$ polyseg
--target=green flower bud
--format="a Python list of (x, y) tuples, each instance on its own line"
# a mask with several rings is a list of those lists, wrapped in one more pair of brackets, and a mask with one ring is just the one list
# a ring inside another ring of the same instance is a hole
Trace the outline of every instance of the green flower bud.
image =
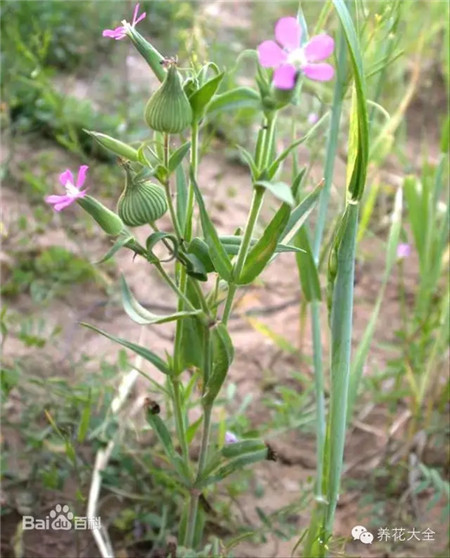
[(123, 158), (133, 161), (138, 161), (138, 151), (132, 147), (108, 135), (84, 129), (84, 131), (92, 137), (103, 147), (117, 155)]
[(128, 226), (133, 227), (139, 226), (151, 223), (160, 218), (167, 210), (167, 203), (164, 189), (160, 186), (149, 181), (136, 180), (127, 166), (124, 166), (127, 174), (126, 186), (118, 201), (118, 213), (123, 222)]
[(164, 81), (162, 84), (149, 100), (145, 109), (145, 119), (149, 127), (157, 131), (174, 134), (180, 133), (184, 130), (191, 124), (193, 116), (191, 106), (181, 84), (179, 75), (174, 64), (171, 63)]
[(88, 195), (77, 199), (77, 203), (92, 217), (107, 234), (115, 236), (119, 234), (123, 228), (123, 223), (118, 215), (107, 208), (97, 200)]

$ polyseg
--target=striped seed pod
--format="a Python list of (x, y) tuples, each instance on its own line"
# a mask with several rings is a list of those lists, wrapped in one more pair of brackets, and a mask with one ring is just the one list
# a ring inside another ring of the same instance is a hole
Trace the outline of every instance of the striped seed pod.
[(128, 226), (135, 227), (147, 224), (155, 221), (161, 217), (167, 210), (167, 203), (164, 190), (160, 186), (149, 181), (143, 181), (133, 182), (127, 179), (127, 184), (118, 201), (118, 213), (124, 223)]
[(191, 106), (187, 97), (183, 90), (178, 72), (174, 63), (170, 63), (169, 68), (164, 81), (157, 91), (152, 95), (147, 104), (145, 110), (145, 118), (146, 122), (150, 128), (156, 131), (173, 134), (180, 133), (184, 130), (191, 124), (193, 116)]

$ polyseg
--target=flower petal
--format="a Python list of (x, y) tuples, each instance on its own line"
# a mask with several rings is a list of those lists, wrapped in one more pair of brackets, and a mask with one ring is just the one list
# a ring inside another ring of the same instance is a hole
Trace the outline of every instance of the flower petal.
[(297, 71), (295, 67), (291, 65), (282, 65), (274, 71), (274, 77), (273, 82), (276, 88), (286, 90), (292, 89), (295, 85), (296, 81), (296, 77)]
[(134, 10), (133, 15), (132, 24), (134, 25), (136, 21), (137, 16), (139, 9), (139, 3), (137, 3)]
[(81, 165), (79, 169), (77, 179), (76, 186), (78, 189), (82, 187), (84, 183), (86, 178), (86, 174), (89, 167), (86, 165)]
[(144, 19), (145, 19), (146, 15), (146, 12), (142, 13), (136, 20), (135, 22), (134, 20), (134, 25), (135, 25)]
[(313, 63), (327, 58), (333, 53), (334, 47), (334, 42), (333, 38), (325, 34), (323, 34), (312, 37), (310, 41), (305, 45), (304, 50), (307, 61)]
[(119, 26), (113, 30), (107, 29), (103, 31), (102, 36), (115, 39), (116, 40), (120, 40), (124, 38), (126, 36), (125, 29), (123, 26)]
[(262, 43), (258, 46), (258, 55), (260, 64), (264, 67), (277, 67), (286, 61), (287, 55), (280, 47), (278, 44), (271, 40), (267, 40)]
[(54, 210), (59, 212), (60, 211), (71, 205), (75, 200), (73, 198), (69, 198), (62, 201), (59, 203), (54, 205)]
[(59, 177), (60, 182), (64, 187), (68, 181), (73, 184), (74, 184), (74, 178), (72, 172), (68, 169), (61, 173)]
[(334, 69), (331, 65), (324, 63), (319, 63), (317, 64), (306, 64), (301, 68), (303, 73), (309, 78), (313, 80), (322, 81), (328, 81), (332, 79), (334, 75)]
[(276, 24), (275, 29), (275, 38), (282, 46), (288, 50), (294, 50), (300, 46), (301, 36), (301, 27), (299, 23), (296, 18), (292, 17), (284, 17), (279, 20)]
[(62, 200), (67, 198), (69, 196), (63, 195), (50, 195), (44, 198), (46, 203), (53, 204), (60, 203)]

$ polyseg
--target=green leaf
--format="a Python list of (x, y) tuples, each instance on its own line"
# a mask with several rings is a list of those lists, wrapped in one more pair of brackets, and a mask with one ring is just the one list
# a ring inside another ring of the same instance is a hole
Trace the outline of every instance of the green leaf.
[(189, 426), (186, 430), (186, 438), (188, 445), (192, 442), (199, 427), (202, 423), (203, 419), (203, 415), (200, 415), (198, 419), (191, 424)]
[(237, 442), (228, 444), (226, 444), (221, 450), (222, 455), (226, 458), (232, 458), (237, 457), (244, 454), (266, 449), (267, 451), (267, 447), (264, 441), (259, 439), (248, 439)]
[(255, 180), (258, 173), (258, 170), (254, 160), (253, 157), (250, 152), (243, 147), (238, 145), (237, 146), (237, 147), (242, 157), (249, 167), (251, 172), (252, 178), (254, 180)]
[(320, 183), (317, 187), (300, 202), (292, 211), (286, 226), (279, 239), (280, 242), (284, 241), (289, 242), (306, 221), (317, 203), (321, 191), (324, 183)]
[(194, 115), (197, 120), (202, 117), (207, 106), (209, 102), (210, 102), (222, 80), (225, 73), (221, 73), (208, 81), (190, 96), (189, 99)]
[(122, 300), (125, 312), (135, 322), (141, 325), (154, 324), (159, 324), (195, 316), (200, 314), (202, 312), (200, 309), (195, 311), (186, 311), (178, 312), (168, 315), (157, 315), (152, 313), (142, 306), (140, 304), (135, 298), (129, 289), (125, 279), (122, 275), (120, 281), (121, 284)]
[(85, 323), (81, 323), (81, 325), (90, 329), (127, 348), (151, 363), (159, 370), (166, 375), (171, 375), (171, 370), (163, 360), (151, 351), (137, 344), (130, 342), (125, 339), (112, 335), (90, 324)]
[(195, 237), (189, 244), (187, 252), (195, 257), (202, 265), (205, 273), (213, 272), (215, 269), (212, 261), (209, 254), (209, 248), (206, 242), (202, 239)]
[(189, 485), (189, 471), (185, 463), (179, 454), (175, 451), (171, 436), (165, 424), (159, 416), (159, 415), (151, 412), (151, 410), (147, 410), (146, 417), (149, 424), (156, 434), (170, 462), (174, 467), (185, 485)]
[(348, 190), (353, 200), (360, 200), (364, 192), (369, 152), (369, 134), (365, 87), (365, 81), (359, 41), (352, 19), (344, 0), (332, 0), (342, 24), (353, 70), (355, 84), (354, 91), (355, 99), (351, 115), (349, 149), (348, 180)]
[(222, 112), (228, 110), (232, 110), (234, 111), (243, 108), (252, 108), (256, 110), (261, 108), (260, 98), (258, 92), (253, 89), (246, 87), (239, 87), (215, 96), (207, 108), (207, 114), (211, 114), (217, 112)]
[(318, 270), (314, 261), (307, 231), (305, 226), (298, 231), (294, 240), (295, 244), (305, 252), (304, 254), (296, 255), (296, 261), (299, 272), (302, 291), (304, 297), (307, 302), (310, 302), (314, 300), (321, 300), (321, 291)]
[(241, 455), (232, 459), (222, 466), (218, 468), (214, 474), (206, 476), (202, 475), (195, 484), (196, 488), (202, 489), (211, 484), (217, 483), (236, 471), (240, 471), (245, 466), (260, 461), (266, 460), (268, 455), (268, 448), (264, 447), (263, 449), (258, 450)]
[(212, 405), (220, 390), (226, 377), (229, 368), (234, 358), (234, 349), (226, 327), (221, 321), (214, 326), (211, 332), (212, 362), (212, 370), (205, 387), (205, 392), (202, 399), (204, 406)]
[[(243, 238), (242, 236), (219, 236), (220, 240), (226, 251), (228, 255), (233, 256), (237, 255)], [(285, 244), (278, 243), (274, 253), (295, 252), (304, 252), (304, 250), (293, 245)], [(251, 247), (257, 243), (258, 239), (253, 239), (249, 242)]]
[(177, 258), (179, 247), (177, 237), (173, 234), (162, 231), (156, 231), (151, 234), (147, 237), (146, 244), (147, 256), (149, 261), (156, 262), (161, 261), (153, 253), (153, 248), (158, 242), (165, 241), (166, 243), (170, 243), (173, 256), (171, 256)]
[(258, 181), (255, 185), (256, 186), (262, 187), (270, 191), (276, 198), (285, 203), (293, 207), (295, 203), (291, 189), (289, 185), (281, 181), (277, 182), (262, 181)]
[(290, 208), (288, 204), (283, 204), (274, 216), (266, 228), (262, 236), (248, 254), (241, 274), (236, 283), (240, 285), (250, 283), (261, 273), (269, 262), (276, 249), (280, 237), (288, 222), (290, 214)]
[(168, 164), (169, 171), (172, 172), (177, 169), (188, 152), (191, 145), (191, 141), (187, 141), (171, 154)]
[(91, 393), (89, 393), (89, 398), (84, 407), (81, 416), (78, 429), (77, 442), (82, 443), (86, 436), (89, 426), (90, 419), (91, 413)]
[(126, 246), (129, 241), (134, 239), (133, 235), (127, 233), (123, 234), (125, 235), (119, 237), (114, 243), (108, 252), (99, 260), (94, 263), (98, 264), (103, 263), (110, 259), (124, 246)]
[[(204, 327), (197, 318), (186, 318), (180, 323), (181, 327), (179, 359), (177, 366), (176, 372), (180, 373), (188, 368), (195, 367), (203, 371), (203, 360), (205, 352), (204, 347)], [(198, 293), (193, 284), (193, 279), (188, 276), (187, 281), (186, 296), (194, 307), (201, 307), (201, 302)]]
[(267, 175), (269, 179), (273, 178), (281, 164), (295, 148), (304, 143), (308, 140), (315, 134), (317, 130), (328, 118), (328, 112), (320, 118), (320, 119), (308, 132), (308, 133), (292, 143), (274, 160), (270, 166), (267, 171)]
[(207, 244), (209, 248), (209, 254), (216, 270), (221, 277), (228, 282), (232, 282), (232, 265), (230, 259), (221, 243), (217, 232), (209, 216), (201, 193), (196, 182), (194, 174), (191, 168), (191, 180), (199, 209), (203, 232)]

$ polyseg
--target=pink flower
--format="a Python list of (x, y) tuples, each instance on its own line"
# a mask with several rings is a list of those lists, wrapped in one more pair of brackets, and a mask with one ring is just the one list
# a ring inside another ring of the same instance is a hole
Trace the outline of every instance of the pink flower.
[(397, 258), (399, 259), (403, 259), (408, 258), (411, 254), (411, 246), (407, 243), (400, 243), (397, 247)]
[(228, 444), (232, 444), (238, 442), (238, 439), (235, 434), (229, 431), (226, 431), (225, 436), (225, 444), (230, 445)]
[[(116, 40), (122, 40), (126, 35), (126, 28), (124, 25), (118, 27), (113, 30), (107, 29), (103, 31), (102, 36), (112, 38)], [(147, 16), (145, 12), (138, 17), (139, 3), (135, 7), (131, 26), (133, 27)], [(126, 23), (125, 21), (121, 23)]]
[(327, 81), (332, 79), (334, 75), (334, 68), (326, 63), (316, 63), (327, 58), (334, 52), (334, 41), (330, 36), (323, 34), (315, 36), (305, 45), (301, 47), (301, 26), (295, 17), (284, 17), (277, 21), (275, 28), (275, 37), (277, 42), (270, 40), (265, 41), (258, 46), (259, 63), (264, 67), (274, 68), (274, 86), (279, 89), (292, 89), (295, 85), (298, 72), (300, 70), (311, 79), (319, 81)]
[(45, 198), (46, 202), (54, 206), (55, 211), (60, 211), (73, 203), (76, 199), (84, 197), (88, 189), (80, 190), (84, 183), (86, 178), (86, 174), (88, 169), (88, 165), (82, 165), (79, 169), (77, 177), (76, 185), (74, 185), (74, 178), (72, 172), (68, 169), (61, 174), (59, 178), (61, 184), (66, 188), (66, 195), (50, 195)]

